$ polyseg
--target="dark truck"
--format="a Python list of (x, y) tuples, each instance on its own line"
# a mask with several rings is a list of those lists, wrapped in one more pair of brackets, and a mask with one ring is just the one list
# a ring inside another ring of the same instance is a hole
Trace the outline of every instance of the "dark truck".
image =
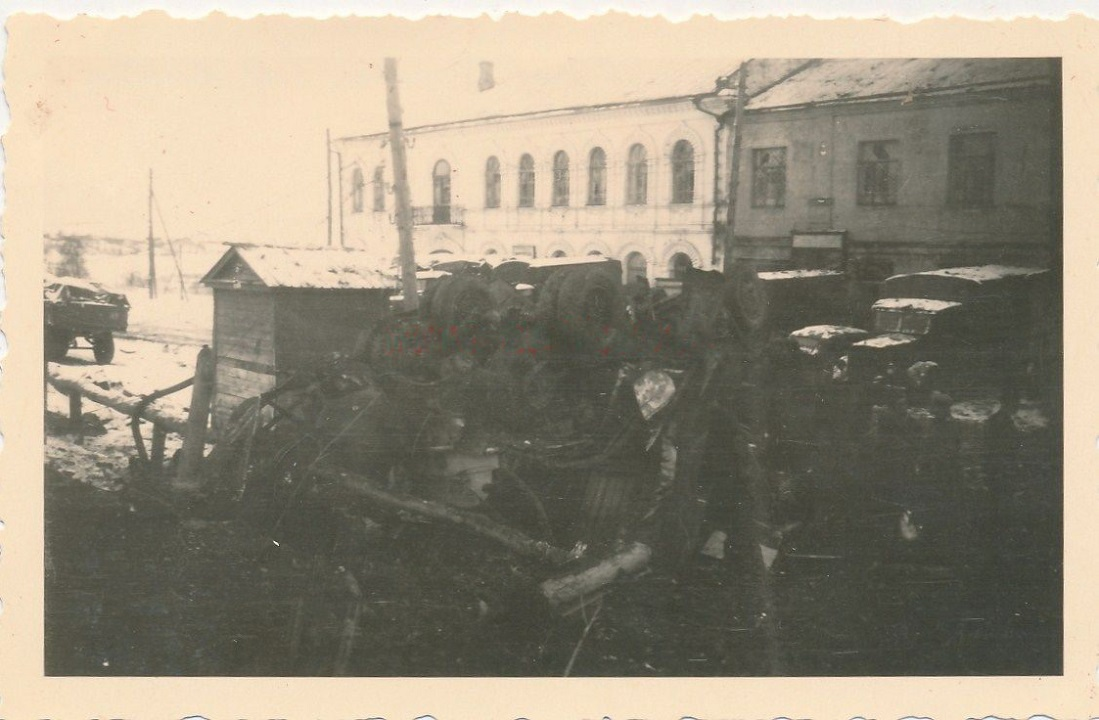
[(56, 361), (64, 357), (78, 338), (84, 338), (91, 344), (96, 362), (100, 364), (110, 364), (114, 356), (114, 332), (125, 332), (127, 327), (129, 304), (125, 295), (109, 291), (98, 284), (81, 279), (65, 277), (54, 277), (45, 279), (44, 294), (45, 355), (49, 360)]
[(998, 393), (1009, 387), (1017, 388), (1044, 365), (1043, 319), (1051, 307), (1051, 272), (1045, 269), (989, 265), (950, 268), (893, 276), (882, 283), (881, 297), (871, 307), (870, 329), (874, 336), (852, 344), (848, 354), (850, 379), (855, 382), (867, 382), (891, 372), (906, 371), (913, 363), (928, 361), (938, 365), (942, 388), (965, 395), (977, 392)]

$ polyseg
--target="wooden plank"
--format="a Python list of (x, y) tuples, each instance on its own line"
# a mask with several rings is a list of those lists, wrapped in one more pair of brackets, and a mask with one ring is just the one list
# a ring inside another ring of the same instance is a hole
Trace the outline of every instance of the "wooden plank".
[(238, 369), (262, 374), (275, 375), (277, 370), (273, 364), (250, 361), (230, 356), (222, 356), (217, 358), (217, 363), (227, 369)]

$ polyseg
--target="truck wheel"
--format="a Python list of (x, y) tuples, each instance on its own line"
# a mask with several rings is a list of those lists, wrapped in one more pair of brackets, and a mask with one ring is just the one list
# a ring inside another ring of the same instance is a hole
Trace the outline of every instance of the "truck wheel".
[(113, 334), (109, 332), (92, 336), (91, 340), (93, 347), (93, 351), (96, 363), (102, 365), (110, 364), (113, 360), (115, 349)]
[(625, 321), (625, 306), (619, 284), (602, 270), (593, 268), (574, 272), (565, 277), (557, 294), (556, 321), (561, 330), (577, 338), (598, 345), (603, 343), (611, 330), (622, 326)]
[(733, 272), (726, 290), (725, 298), (726, 306), (740, 325), (750, 330), (758, 330), (764, 327), (769, 318), (769, 299), (763, 283), (754, 269), (741, 265)]
[(45, 335), (45, 350), (48, 361), (59, 361), (65, 357), (71, 343), (71, 339), (66, 332), (52, 328), (47, 328)]
[(490, 310), (494, 306), (491, 294), (485, 282), (479, 278), (468, 275), (458, 275), (437, 280), (435, 291), (430, 299), (430, 311), (432, 319), (446, 327), (462, 325), (472, 320), (476, 320)]

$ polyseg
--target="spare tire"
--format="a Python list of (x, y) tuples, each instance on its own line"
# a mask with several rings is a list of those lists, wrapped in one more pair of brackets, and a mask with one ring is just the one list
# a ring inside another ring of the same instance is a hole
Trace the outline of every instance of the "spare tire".
[(770, 300), (764, 283), (753, 268), (740, 264), (733, 270), (725, 291), (725, 303), (727, 308), (741, 327), (750, 330), (760, 330), (766, 325), (771, 315)]
[(621, 328), (626, 322), (625, 305), (620, 284), (606, 272), (598, 268), (575, 269), (565, 276), (556, 297), (556, 308), (554, 316), (558, 330), (574, 339), (595, 344), (603, 344), (614, 329)]

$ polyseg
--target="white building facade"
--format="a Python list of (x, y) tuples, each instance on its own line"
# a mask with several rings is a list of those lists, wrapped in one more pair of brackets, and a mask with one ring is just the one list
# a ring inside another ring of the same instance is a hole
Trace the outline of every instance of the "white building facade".
[[(406, 134), (408, 172), (415, 226), (414, 241), (418, 258), (435, 253), (529, 257), (600, 254), (622, 260), (628, 278), (640, 274), (651, 280), (673, 276), (681, 266), (711, 267), (717, 120), (698, 109), (690, 98), (673, 98), (613, 107), (544, 112), (409, 129)], [(334, 141), (338, 159), (343, 243), (389, 253), (397, 244), (391, 153), (387, 133)]]

